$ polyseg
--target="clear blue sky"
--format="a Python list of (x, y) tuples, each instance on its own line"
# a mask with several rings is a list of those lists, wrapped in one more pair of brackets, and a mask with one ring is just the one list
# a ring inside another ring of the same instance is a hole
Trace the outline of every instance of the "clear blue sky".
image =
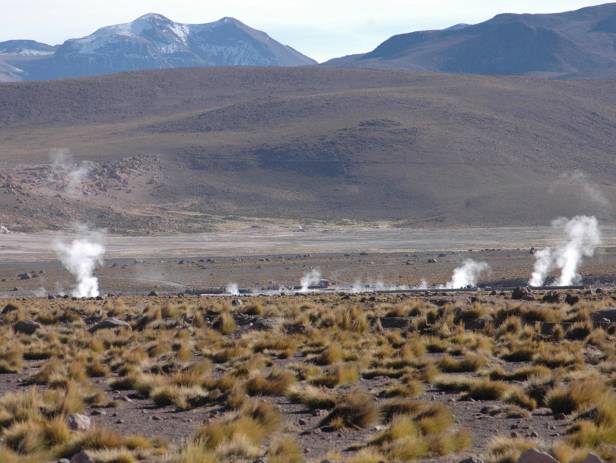
[(607, 2), (564, 0), (309, 0), (127, 0), (0, 0), (0, 41), (11, 39), (32, 39), (53, 44), (61, 43), (68, 38), (85, 36), (102, 26), (130, 21), (143, 14), (151, 12), (160, 13), (178, 22), (200, 23), (213, 21), (225, 16), (233, 16), (253, 27), (266, 31), (274, 38), (320, 61), (347, 54), (369, 51), (394, 34), (426, 29), (441, 28), (458, 23), (477, 23), (503, 12), (524, 13), (541, 13), (565, 11)]

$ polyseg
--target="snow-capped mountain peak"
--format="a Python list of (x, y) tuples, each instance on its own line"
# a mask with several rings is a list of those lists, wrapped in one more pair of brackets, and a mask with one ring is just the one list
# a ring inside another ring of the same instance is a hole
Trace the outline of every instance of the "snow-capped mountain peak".
[(198, 24), (186, 24), (175, 22), (161, 14), (149, 13), (138, 18), (131, 22), (103, 27), (85, 37), (67, 40), (48, 57), (18, 65), (28, 79), (42, 79), (89, 76), (128, 71), (185, 67), (232, 66), (295, 66), (315, 64), (312, 60), (289, 47), (279, 43), (263, 32), (253, 29), (234, 18), (226, 17), (212, 23)]

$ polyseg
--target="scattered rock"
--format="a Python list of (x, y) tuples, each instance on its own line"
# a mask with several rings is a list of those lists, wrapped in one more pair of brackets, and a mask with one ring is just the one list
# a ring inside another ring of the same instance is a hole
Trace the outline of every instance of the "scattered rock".
[(513, 290), (512, 295), (512, 299), (517, 300), (534, 300), (534, 297), (530, 288), (526, 287), (518, 287)]
[(9, 303), (2, 309), (1, 314), (4, 315), (13, 312), (17, 311), (18, 309), (19, 308), (15, 305), (11, 303)]
[(485, 462), (481, 459), (473, 456), (460, 461), (459, 463), (483, 463)]
[(431, 264), (435, 264), (438, 263), (438, 260), (434, 258), (431, 258), (427, 260), (427, 263)]
[(68, 416), (67, 423), (70, 429), (74, 431), (88, 431), (91, 426), (91, 421), (89, 417), (85, 415), (81, 414), (73, 414)]
[(573, 295), (568, 293), (565, 299), (565, 303), (566, 303), (572, 306), (578, 303), (580, 299), (579, 296)]
[(70, 461), (70, 463), (94, 463), (94, 461), (87, 452), (83, 451), (81, 451), (73, 456)]
[(546, 293), (543, 297), (542, 300), (544, 303), (548, 303), (557, 304), (561, 302), (561, 297), (559, 293), (557, 292), (554, 291)]
[(130, 329), (132, 327), (128, 323), (113, 317), (111, 317), (98, 323), (90, 328), (90, 332), (95, 332), (99, 330), (105, 329), (128, 328)]
[(34, 334), (40, 327), (41, 329), (41, 324), (32, 320), (23, 320), (18, 322), (13, 326), (14, 332), (30, 335)]
[(304, 426), (307, 425), (307, 421), (305, 419), (301, 419), (301, 417), (298, 421), (298, 423), (300, 426)]
[(28, 272), (24, 272), (17, 275), (17, 276), (19, 280), (28, 280), (34, 277)]
[(600, 457), (593, 453), (589, 453), (583, 461), (582, 459), (582, 463), (604, 463), (602, 459)]
[(91, 415), (94, 416), (106, 416), (107, 414), (108, 413), (104, 410), (102, 410), (96, 409), (92, 411)]
[(605, 310), (600, 310), (592, 313), (591, 315), (594, 323), (603, 323), (607, 324), (616, 322), (616, 310), (612, 309)]
[(410, 324), (410, 319), (401, 317), (384, 317), (379, 319), (381, 325), (383, 329), (405, 329), (409, 328)]
[(518, 461), (518, 463), (558, 463), (558, 460), (557, 460), (547, 453), (536, 449), (530, 449), (523, 452)]
[(69, 462), (71, 461), (66, 458), (62, 458), (58, 460), (57, 463), (71, 463)]
[(148, 294), (149, 297), (157, 297), (158, 295), (159, 294), (155, 291), (150, 291)]

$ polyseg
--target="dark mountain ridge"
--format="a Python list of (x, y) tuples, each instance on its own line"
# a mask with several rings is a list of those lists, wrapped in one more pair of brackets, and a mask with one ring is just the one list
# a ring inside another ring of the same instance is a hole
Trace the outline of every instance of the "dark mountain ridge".
[(442, 30), (422, 31), (397, 35), (389, 39), (369, 53), (336, 59), (326, 64), (338, 66), (396, 68), (438, 72), (494, 75), (523, 75), (558, 78), (610, 78), (616, 76), (616, 4), (612, 3), (563, 13), (551, 14), (502, 14), (480, 24), (457, 26)]

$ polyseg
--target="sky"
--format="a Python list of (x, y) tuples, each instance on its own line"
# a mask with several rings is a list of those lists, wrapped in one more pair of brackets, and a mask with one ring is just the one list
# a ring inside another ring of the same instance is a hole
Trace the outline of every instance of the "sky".
[(547, 13), (564, 11), (605, 3), (607, 1), (545, 0), (298, 0), (198, 0), (0, 0), (0, 41), (15, 39), (31, 39), (57, 45), (67, 39), (85, 36), (102, 26), (128, 22), (146, 13), (160, 13), (177, 22), (190, 23), (206, 23), (228, 16), (235, 17), (250, 26), (264, 31), (274, 38), (319, 61), (354, 53), (370, 51), (392, 35), (420, 30), (443, 28), (460, 23), (477, 23), (488, 19), (499, 13)]

